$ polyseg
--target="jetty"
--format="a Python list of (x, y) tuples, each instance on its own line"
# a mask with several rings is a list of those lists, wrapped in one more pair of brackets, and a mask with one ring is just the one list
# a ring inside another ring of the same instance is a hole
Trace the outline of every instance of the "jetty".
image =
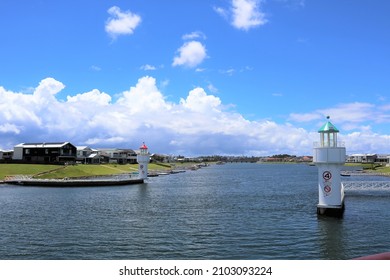
[(83, 178), (75, 178), (53, 179), (39, 179), (24, 175), (16, 175), (14, 176), (9, 176), (5, 178), (4, 183), (7, 184), (25, 186), (39, 186), (62, 187), (77, 187), (100, 186), (127, 185), (134, 184), (140, 184), (144, 183), (144, 178), (134, 177), (130, 175), (101, 176)]

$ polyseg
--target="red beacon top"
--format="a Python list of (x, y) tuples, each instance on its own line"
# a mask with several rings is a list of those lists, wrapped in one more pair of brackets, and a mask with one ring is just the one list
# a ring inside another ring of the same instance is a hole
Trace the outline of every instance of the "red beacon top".
[(144, 142), (143, 145), (139, 148), (142, 149), (148, 149), (148, 148), (145, 144)]
[(144, 142), (143, 144), (140, 148), (140, 153), (144, 155), (147, 154), (148, 154), (148, 148), (145, 144)]

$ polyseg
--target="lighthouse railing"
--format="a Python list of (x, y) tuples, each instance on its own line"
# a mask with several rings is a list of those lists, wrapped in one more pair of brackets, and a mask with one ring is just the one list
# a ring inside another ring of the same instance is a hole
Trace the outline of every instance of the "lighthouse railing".
[(321, 142), (317, 141), (313, 142), (313, 147), (316, 148), (327, 147), (325, 148), (334, 147), (345, 147), (345, 142), (339, 141), (337, 142), (337, 146), (330, 146), (322, 145)]

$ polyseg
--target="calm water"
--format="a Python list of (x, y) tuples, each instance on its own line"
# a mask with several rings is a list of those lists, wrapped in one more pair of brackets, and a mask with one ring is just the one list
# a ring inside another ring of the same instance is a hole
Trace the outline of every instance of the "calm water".
[[(173, 175), (150, 178), (147, 184), (116, 187), (78, 188), (56, 188), (20, 187), (0, 185), (0, 259), (346, 259), (390, 250), (390, 189), (374, 190), (351, 190), (347, 192), (344, 219), (317, 217), (316, 208), (318, 200), (317, 187), (317, 168), (304, 165), (225, 164)], [(350, 177), (350, 180), (371, 179), (367, 177), (363, 178)], [(374, 180), (386, 180), (378, 177)]]

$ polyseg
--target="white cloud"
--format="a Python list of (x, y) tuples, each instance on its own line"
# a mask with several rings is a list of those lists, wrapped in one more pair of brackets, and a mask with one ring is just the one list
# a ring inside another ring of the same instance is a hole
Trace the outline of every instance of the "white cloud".
[(178, 54), (174, 59), (172, 65), (175, 66), (183, 66), (191, 68), (195, 67), (203, 62), (207, 55), (205, 46), (201, 43), (197, 41), (191, 41), (183, 44), (178, 50)]
[(343, 129), (348, 130), (359, 129), (363, 129), (364, 125), (368, 122), (375, 124), (376, 123), (385, 123), (390, 122), (390, 116), (387, 111), (388, 107), (384, 106), (378, 106), (371, 103), (357, 102), (351, 103), (345, 103), (336, 105), (330, 108), (318, 109), (312, 112), (308, 113), (290, 113), (289, 120), (297, 122), (309, 122), (317, 120), (323, 120), (325, 116), (329, 116), (333, 119), (337, 120), (341, 124)]
[(5, 123), (1, 125), (0, 126), (0, 132), (3, 133), (8, 133), (19, 134), (20, 132), (20, 128), (19, 128), (15, 125), (13, 124)]
[(207, 87), (207, 88), (210, 92), (217, 93), (218, 92), (218, 88), (216, 88), (213, 84), (209, 84)]
[(82, 94), (78, 94), (75, 96), (67, 96), (67, 101), (70, 103), (76, 103), (74, 104), (80, 103), (85, 105), (86, 106), (90, 106), (90, 104), (107, 105), (111, 102), (111, 96), (105, 93), (101, 93), (99, 90), (95, 89), (94, 90)]
[(213, 7), (214, 11), (220, 15), (221, 16), (225, 18), (228, 18), (229, 14), (229, 12), (225, 9), (221, 7)]
[(185, 40), (203, 39), (206, 39), (206, 37), (204, 33), (199, 31), (197, 31), (187, 34), (183, 35), (182, 39)]
[[(318, 140), (317, 124), (313, 124), (308, 130), (288, 123), (277, 123), (269, 120), (252, 122), (239, 113), (232, 110), (217, 96), (207, 93), (205, 89), (197, 87), (184, 94), (179, 103), (169, 102), (157, 86), (156, 79), (150, 76), (140, 77), (137, 83), (119, 94), (119, 98), (113, 102), (110, 94), (95, 89), (88, 92), (68, 96), (66, 101), (58, 101), (57, 94), (66, 86), (52, 78), (43, 79), (31, 94), (8, 91), (0, 86), (0, 147), (9, 148), (21, 142), (30, 142), (69, 141), (77, 145), (90, 145), (94, 147), (123, 147), (136, 148), (144, 141), (148, 143), (152, 152), (192, 155), (225, 154), (269, 155), (279, 153), (287, 153), (301, 155), (311, 155), (313, 142)], [(382, 111), (375, 114), (368, 123), (358, 123), (358, 115), (350, 118), (362, 126), (353, 131), (340, 133), (340, 140), (346, 143), (348, 153), (353, 152), (385, 152), (388, 148), (390, 136), (372, 132), (370, 125), (376, 117), (389, 111)], [(360, 117), (366, 118), (368, 112), (373, 113), (379, 108), (362, 102), (336, 106), (340, 115), (342, 110), (365, 111)], [(309, 114), (305, 116), (316, 123), (325, 109)], [(294, 120), (299, 122), (300, 118), (297, 113)], [(389, 123), (389, 119), (382, 117), (382, 121)], [(337, 118), (336, 127), (340, 123)], [(348, 115), (346, 111), (343, 117)]]
[(232, 68), (225, 70), (220, 70), (219, 72), (226, 75), (231, 76), (236, 72), (236, 70)]
[(265, 14), (259, 10), (259, 0), (233, 0), (232, 2), (233, 26), (239, 29), (247, 30), (257, 26), (264, 25), (267, 21), (265, 18)]
[(189, 92), (189, 94), (186, 99), (182, 99), (181, 98), (180, 103), (183, 107), (195, 112), (203, 113), (207, 113), (211, 111), (219, 111), (219, 106), (221, 105), (221, 101), (219, 98), (212, 95), (207, 95), (207, 93), (201, 88), (196, 88)]
[(149, 71), (153, 71), (157, 69), (158, 68), (152, 65), (146, 64), (144, 65), (143, 65), (139, 68), (142, 70)]
[(163, 95), (158, 89), (156, 85), (156, 80), (152, 77), (146, 76), (139, 79), (137, 84), (135, 87), (131, 87), (129, 91), (122, 92), (122, 97), (118, 99), (118, 104), (128, 107), (128, 112), (131, 114), (141, 113), (142, 114), (146, 113), (148, 114), (154, 111), (158, 111), (163, 109), (166, 110), (170, 108), (170, 104), (166, 102)]
[(288, 120), (300, 123), (307, 123), (314, 122), (313, 126), (319, 128), (325, 121), (325, 116), (330, 116), (332, 121), (340, 131), (340, 141), (345, 142), (348, 154), (355, 153), (389, 153), (390, 135), (373, 132), (373, 127), (378, 127), (377, 129), (390, 123), (389, 107), (385, 105), (377, 105), (372, 103), (356, 102), (336, 105), (330, 108), (319, 109), (312, 112), (299, 114), (291, 113)]
[(377, 133), (374, 133), (370, 131), (362, 132), (354, 132), (347, 134), (341, 136), (342, 141), (345, 143), (347, 154), (362, 153), (389, 153), (390, 135), (381, 135)]
[(102, 70), (101, 67), (94, 65), (93, 65), (89, 68), (92, 70), (98, 72)]
[(267, 23), (266, 15), (261, 11), (260, 6), (261, 0), (232, 0), (230, 10), (225, 9), (220, 7), (214, 7), (214, 9), (217, 13), (225, 18), (230, 20), (232, 25), (237, 29), (246, 30), (263, 25)]
[(110, 18), (106, 21), (105, 28), (106, 32), (112, 37), (115, 38), (120, 35), (131, 35), (137, 27), (141, 22), (141, 18), (140, 16), (129, 11), (122, 11), (118, 6), (112, 6), (108, 11)]

